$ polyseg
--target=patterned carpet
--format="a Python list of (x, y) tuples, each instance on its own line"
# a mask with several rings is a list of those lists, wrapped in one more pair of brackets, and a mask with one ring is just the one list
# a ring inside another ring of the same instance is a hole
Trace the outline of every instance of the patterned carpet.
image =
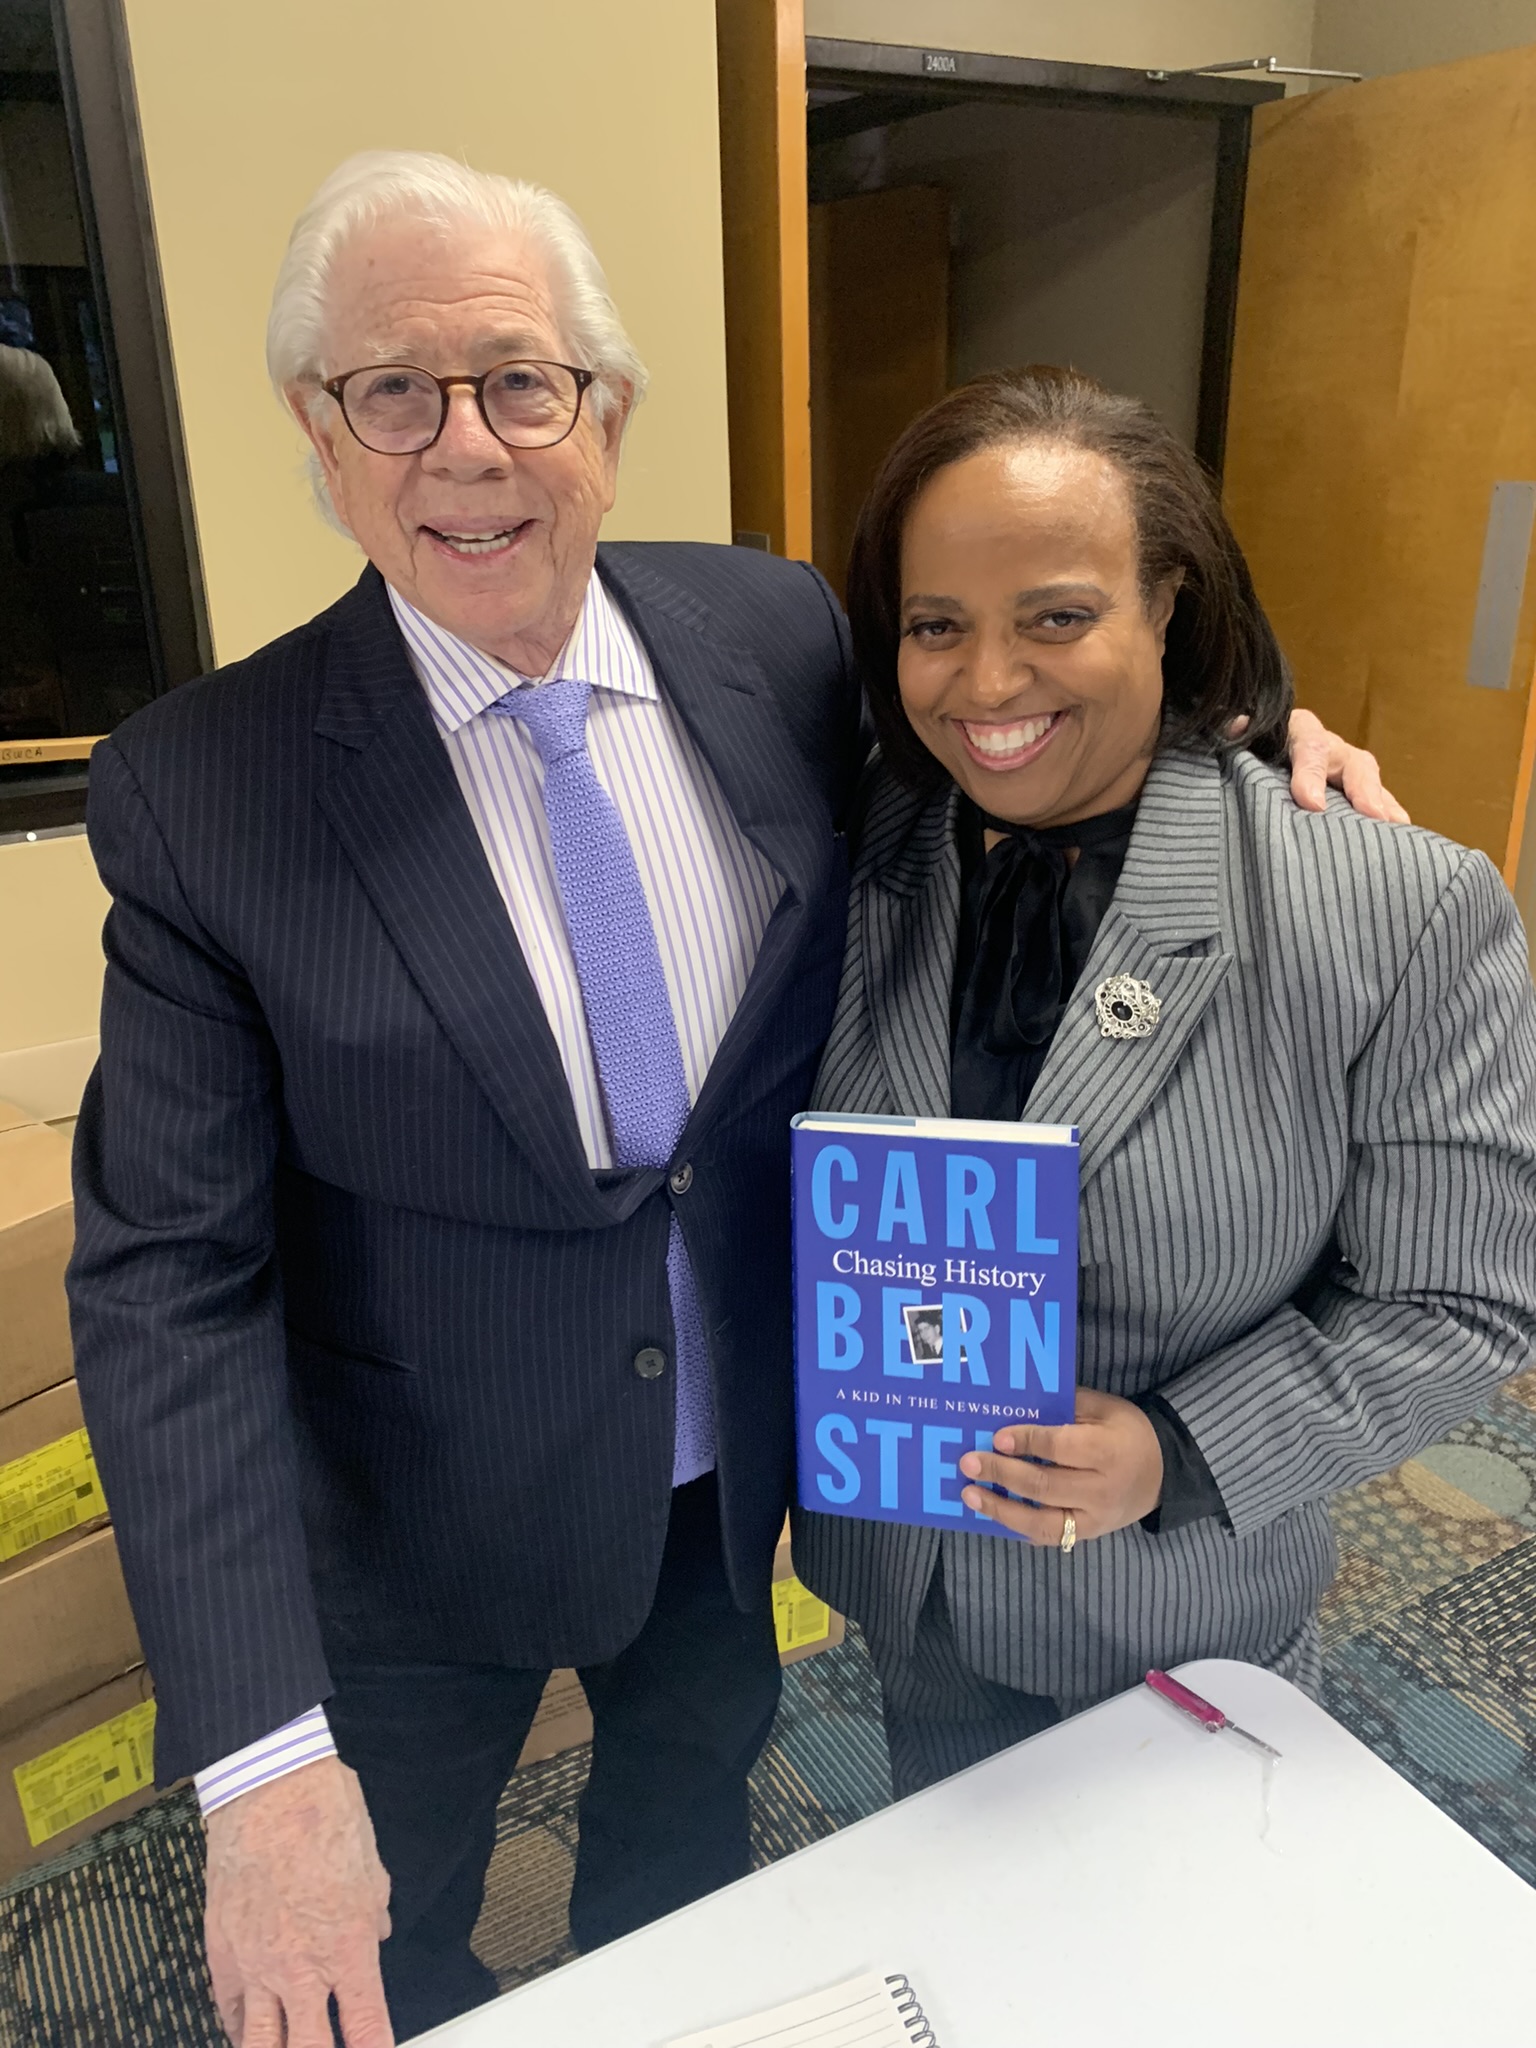
[[(1528, 1881), (1536, 1884), (1536, 1374), (1512, 1384), (1442, 1445), (1334, 1503), (1342, 1567), (1325, 1609), (1326, 1703), (1332, 1713)], [(207, 2000), (197, 1928), (202, 1836), (189, 1796), (173, 1795), (0, 1892), (0, 2048), (215, 2048), (222, 2039)], [(877, 1809), (890, 1799), (872, 1671), (856, 1635), (843, 1646), (789, 1668), (780, 1719), (753, 1781), (756, 1860), (767, 1863)], [(504, 1799), (477, 1946), (507, 1989), (569, 1959), (565, 1912), (575, 1841), (574, 1808), (587, 1763), (583, 1749), (518, 1773)]]
[(1530, 1883), (1536, 1884), (1536, 1374), (1509, 1382), (1478, 1416), (1416, 1460), (1334, 1501), (1342, 1567), (1325, 1607), (1325, 1705), (1339, 1720)]

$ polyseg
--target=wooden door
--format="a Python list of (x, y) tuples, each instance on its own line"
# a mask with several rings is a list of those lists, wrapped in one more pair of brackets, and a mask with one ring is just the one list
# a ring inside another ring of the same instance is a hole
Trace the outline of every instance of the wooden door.
[(738, 540), (803, 560), (811, 556), (810, 421), (807, 256), (806, 90), (803, 0), (716, 0), (732, 525)]
[(817, 204), (810, 209), (810, 318), (813, 559), (840, 595), (858, 513), (884, 453), (907, 424), (947, 389), (949, 346), (949, 201), (942, 187), (900, 186)]
[(1536, 50), (1528, 48), (1278, 102), (1256, 111), (1245, 220), (1226, 473), (1229, 510), (1297, 678), (1299, 700), (1381, 757), (1389, 781), (1420, 822), (1489, 853), (1521, 894), (1528, 927), (1536, 929), (1536, 821), (1529, 826), (1531, 673), (1536, 657), (1536, 575), (1527, 575), (1536, 486)]

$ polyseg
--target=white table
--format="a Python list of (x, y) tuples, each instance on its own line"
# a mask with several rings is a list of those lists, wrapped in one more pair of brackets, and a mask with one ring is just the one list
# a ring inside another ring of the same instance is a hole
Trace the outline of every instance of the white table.
[(1298, 2048), (1531, 2048), (1536, 2042), (1536, 1894), (1292, 1686), (1252, 1666), (1214, 1659), (1182, 1667), (1184, 1681), (1281, 1751), (1265, 1816), (1261, 1759), (1231, 1735), (1213, 1736), (1140, 1687), (422, 2038), (438, 2048), (654, 2048), (673, 2036), (819, 1989), (865, 1967), (910, 1974), (944, 2048)]

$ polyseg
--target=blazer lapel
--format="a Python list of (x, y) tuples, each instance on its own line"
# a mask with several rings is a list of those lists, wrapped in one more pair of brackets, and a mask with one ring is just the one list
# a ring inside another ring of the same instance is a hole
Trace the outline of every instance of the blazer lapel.
[[(1053, 1042), (1025, 1113), (1030, 1122), (1074, 1123), (1081, 1133), (1081, 1177), (1086, 1185), (1160, 1090), (1232, 964), (1221, 937), (1223, 788), (1219, 764), (1208, 757), (1172, 753), (1156, 760), (1146, 782), (1120, 882)], [(1130, 1041), (1104, 1037), (1096, 1015), (1095, 990), (1106, 977), (1121, 974), (1146, 982), (1161, 1002), (1159, 1021), (1149, 1037)]]
[(707, 1120), (729, 1094), (756, 1037), (794, 971), (814, 913), (833, 881), (832, 820), (775, 707), (766, 677), (755, 655), (731, 641), (706, 607), (647, 563), (606, 548), (599, 555), (599, 572), (648, 651), (662, 692), (677, 711), (710, 768), (740, 829), (783, 879), (786, 887), (764, 935), (743, 997), (719, 1047), (690, 1120), (695, 1126)]
[(576, 1225), (595, 1226), (612, 1220), (613, 1210), (593, 1186), (558, 1050), (454, 773), (394, 623), (381, 579), (371, 569), (339, 612), (315, 731), (334, 746), (317, 798), (425, 1001), (529, 1161), (558, 1193)]
[(924, 801), (890, 783), (883, 788), (868, 811), (856, 888), (859, 892), (863, 976), (875, 1045), (897, 1114), (947, 1117), (950, 1103), (950, 1005), (959, 919), (961, 877), (954, 827), (959, 791), (948, 783)]

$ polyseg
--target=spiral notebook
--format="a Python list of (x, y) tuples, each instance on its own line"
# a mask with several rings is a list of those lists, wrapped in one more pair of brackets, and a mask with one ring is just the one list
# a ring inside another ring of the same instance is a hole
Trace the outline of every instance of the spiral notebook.
[(881, 1976), (869, 1971), (818, 1994), (673, 2040), (664, 2048), (940, 2048), (909, 1980), (903, 1975)]

